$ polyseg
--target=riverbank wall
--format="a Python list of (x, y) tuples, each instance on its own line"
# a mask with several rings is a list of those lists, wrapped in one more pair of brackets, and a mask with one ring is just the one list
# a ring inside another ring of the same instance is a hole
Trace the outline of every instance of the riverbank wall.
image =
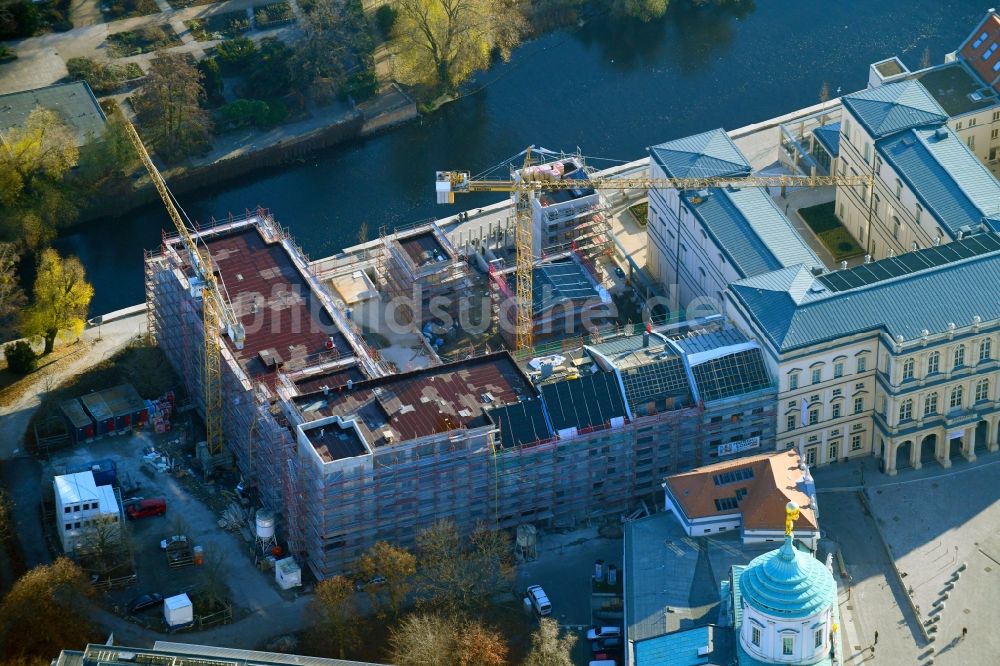
[[(355, 139), (362, 138), (412, 120), (419, 115), (415, 102), (393, 83), (390, 88), (371, 101), (358, 105), (348, 117), (338, 122), (293, 136), (283, 137), (269, 143), (255, 143), (238, 154), (220, 159), (206, 165), (173, 170), (163, 173), (174, 195), (187, 194), (265, 169), (301, 160), (312, 153)], [(112, 201), (93, 206), (83, 212), (76, 226), (101, 217), (120, 217), (137, 208), (160, 201), (156, 191), (147, 180), (145, 185)]]

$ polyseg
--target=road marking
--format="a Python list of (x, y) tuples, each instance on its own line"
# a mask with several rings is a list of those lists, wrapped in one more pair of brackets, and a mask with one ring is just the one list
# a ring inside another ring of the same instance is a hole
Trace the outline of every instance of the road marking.
[(690, 547), (697, 552), (701, 550), (701, 544), (695, 541), (689, 537), (686, 536), (681, 538), (682, 541)]
[(684, 557), (685, 551), (671, 541), (665, 541), (665, 545), (671, 550), (679, 557)]

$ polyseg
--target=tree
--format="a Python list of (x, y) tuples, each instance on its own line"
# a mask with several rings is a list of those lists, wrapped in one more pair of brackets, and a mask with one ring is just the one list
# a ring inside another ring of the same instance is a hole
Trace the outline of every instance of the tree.
[(513, 574), (512, 551), (507, 533), (493, 531), (480, 524), (466, 544), (462, 542), (453, 521), (439, 521), (417, 536), (417, 549), (420, 586), (430, 602), (439, 609), (455, 613), (465, 613), (482, 608), (494, 595), (510, 586)]
[(14, 522), (13, 517), (13, 504), (6, 489), (0, 488), (0, 549), (4, 546), (13, 533)]
[(320, 79), (324, 80), (334, 87), (340, 86), (346, 76), (345, 59), (350, 46), (350, 33), (339, 6), (332, 0), (316, 0), (310, 13), (306, 15), (303, 27), (305, 35), (297, 42), (292, 67), (300, 88), (304, 90)]
[(266, 38), (261, 40), (257, 56), (252, 60), (244, 83), (238, 91), (239, 96), (251, 99), (270, 100), (284, 96), (289, 90), (292, 84), (290, 61), (293, 55), (293, 51), (281, 41), (275, 38)]
[(488, 67), (494, 48), (505, 61), (519, 41), (527, 25), (516, 0), (398, 0), (394, 35), (397, 52), (396, 64), (398, 77), (407, 83), (426, 84), (453, 94), (463, 81), (475, 71)]
[(386, 579), (383, 585), (368, 585), (364, 588), (377, 612), (383, 616), (385, 604), (382, 597), (387, 599), (389, 609), (394, 617), (398, 614), (400, 607), (411, 590), (413, 577), (416, 572), (416, 557), (411, 553), (380, 540), (359, 558), (358, 568), (367, 582), (379, 575)]
[(399, 666), (502, 666), (508, 662), (507, 647), (502, 637), (496, 631), (475, 622), (460, 620), (449, 616), (429, 614), (415, 614), (407, 617), (392, 629), (389, 639), (391, 662)]
[(53, 238), (57, 227), (75, 219), (77, 212), (73, 190), (64, 182), (64, 175), (77, 164), (79, 153), (74, 133), (55, 111), (38, 107), (31, 112), (23, 125), (6, 133), (0, 145), (0, 224), (7, 240), (16, 240), (31, 249), (37, 249)]
[(830, 93), (828, 84), (825, 80), (822, 84), (819, 94), (819, 102), (824, 103), (830, 99)]
[(127, 178), (140, 166), (140, 161), (128, 136), (125, 118), (117, 106), (109, 115), (101, 137), (92, 139), (81, 147), (79, 166), (79, 176), (87, 185), (87, 189), (92, 192), (107, 192), (109, 188), (116, 186), (120, 188), (128, 184)]
[(931, 55), (929, 47), (925, 47), (921, 57), (920, 64), (920, 69), (925, 69), (931, 66)]
[(74, 256), (63, 259), (54, 249), (45, 249), (42, 254), (33, 291), (34, 301), (24, 314), (22, 329), (25, 335), (43, 335), (45, 342), (44, 354), (49, 354), (53, 349), (55, 338), (60, 330), (68, 330), (78, 335), (84, 328), (84, 321), (93, 293), (93, 287), (86, 281), (85, 270), (79, 259)]
[(201, 151), (207, 142), (211, 126), (209, 114), (200, 106), (200, 102), (205, 96), (201, 72), (182, 54), (160, 52), (151, 62), (146, 81), (140, 94), (134, 97), (136, 112), (158, 153), (166, 160), (177, 160), (194, 151)]
[(216, 48), (216, 57), (221, 64), (231, 70), (240, 71), (249, 66), (257, 55), (257, 46), (255, 41), (247, 37), (240, 36), (224, 40)]
[(20, 258), (16, 245), (12, 243), (0, 243), (0, 339), (7, 339), (11, 332), (14, 316), (26, 301), (25, 295), (20, 286), (17, 269)]
[(86, 608), (87, 598), (93, 595), (93, 590), (82, 570), (67, 558), (61, 557), (52, 564), (36, 567), (17, 580), (11, 590), (0, 604), (0, 661), (44, 657), (49, 659), (66, 647), (73, 646), (81, 648), (96, 637), (88, 619), (91, 615)]
[(546, 617), (540, 620), (539, 628), (532, 633), (531, 640), (532, 646), (523, 666), (573, 666), (571, 652), (578, 638), (569, 633), (561, 637), (558, 623), (553, 619)]
[(668, 6), (668, 0), (612, 0), (612, 11), (619, 15), (631, 17), (647, 23), (664, 15)]
[(127, 530), (119, 521), (117, 515), (93, 518), (91, 523), (82, 533), (78, 541), (78, 553), (81, 566), (87, 573), (100, 579), (116, 578), (133, 572), (131, 544)]
[[(208, 612), (215, 612), (224, 608), (229, 603), (230, 595), (230, 589), (226, 580), (227, 571), (226, 560), (221, 551), (215, 550), (209, 552), (205, 558), (204, 563), (199, 569), (197, 580), (198, 586), (197, 593), (202, 605), (202, 610)], [(174, 534), (186, 534), (187, 529), (181, 531), (175, 530)]]
[(25, 375), (35, 371), (37, 367), (37, 362), (38, 356), (32, 347), (30, 343), (24, 340), (20, 340), (7, 345), (4, 349), (4, 352), (7, 363), (8, 369), (16, 374)]
[(315, 618), (313, 629), (322, 643), (326, 643), (329, 648), (337, 650), (340, 659), (344, 659), (347, 650), (356, 647), (360, 640), (355, 592), (352, 582), (344, 576), (336, 576), (321, 581), (316, 585), (314, 598), (311, 602), (311, 609)]

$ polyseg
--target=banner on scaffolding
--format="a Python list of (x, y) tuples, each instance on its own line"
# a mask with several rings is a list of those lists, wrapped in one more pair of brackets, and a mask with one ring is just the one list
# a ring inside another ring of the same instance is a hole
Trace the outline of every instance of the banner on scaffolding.
[(718, 454), (720, 457), (735, 454), (760, 447), (760, 436), (755, 436), (743, 440), (722, 444), (718, 446)]

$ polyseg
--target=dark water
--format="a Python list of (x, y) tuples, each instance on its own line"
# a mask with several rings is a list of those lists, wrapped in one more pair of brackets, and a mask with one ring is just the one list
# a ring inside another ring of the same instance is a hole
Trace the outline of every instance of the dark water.
[[(585, 155), (629, 161), (645, 155), (645, 146), (717, 127), (735, 128), (816, 103), (824, 80), (833, 95), (865, 87), (869, 63), (897, 54), (912, 70), (917, 68), (926, 47), (937, 64), (967, 36), (989, 5), (969, 0), (922, 0), (844, 1), (763, 0), (741, 10), (690, 9), (686, 0), (674, 0), (663, 20), (647, 25), (596, 20), (578, 30), (553, 33), (520, 47), (511, 60), (481, 75), (477, 82), (485, 88), (423, 119), (376, 137), (333, 148), (315, 155), (304, 164), (261, 172), (225, 185), (181, 198), (191, 219), (204, 219), (261, 205), (270, 208), (312, 257), (325, 256), (355, 242), (358, 227), (365, 222), (373, 236), (379, 227), (448, 215), (450, 208), (434, 204), (433, 177), (436, 169), (467, 169), (477, 174), (532, 144), (565, 151), (580, 147)], [(58, 249), (80, 255), (96, 288), (92, 311), (99, 314), (143, 300), (142, 249), (158, 246), (162, 227), (171, 225), (162, 207), (152, 206), (119, 219), (103, 219), (59, 240)], [(482, 204), (469, 195), (458, 202), (464, 208)]]

